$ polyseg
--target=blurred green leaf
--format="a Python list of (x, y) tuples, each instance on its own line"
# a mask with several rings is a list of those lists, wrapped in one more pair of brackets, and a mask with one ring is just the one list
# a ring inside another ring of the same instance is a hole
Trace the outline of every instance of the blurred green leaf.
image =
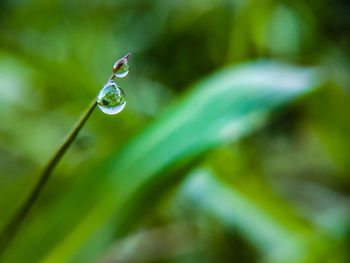
[(203, 211), (219, 221), (224, 227), (238, 232), (255, 246), (258, 250), (268, 262), (299, 262), (305, 257), (306, 251), (305, 243), (303, 243), (302, 237), (291, 231), (269, 214), (260, 206), (239, 192), (220, 181), (208, 170), (200, 169), (192, 172), (183, 184), (179, 193), (180, 197), (184, 203), (189, 204), (197, 211)]
[[(136, 138), (112, 161), (108, 172), (116, 188), (119, 197), (126, 196), (156, 173), (179, 160), (193, 157), (219, 145), (236, 140), (260, 127), (264, 124), (266, 116), (271, 110), (308, 92), (319, 84), (319, 80), (312, 69), (299, 68), (266, 61), (255, 62), (225, 69), (215, 74), (194, 86), (193, 91), (181, 101), (171, 108), (147, 129)], [(131, 181), (129, 175), (135, 175)]]
[[(266, 200), (262, 201), (247, 193), (218, 179), (211, 170), (202, 168), (193, 170), (180, 186), (180, 190), (177, 194), (176, 204), (199, 215), (206, 215), (218, 222), (220, 226), (232, 233), (237, 233), (252, 245), (258, 251), (263, 262), (310, 262), (343, 262), (343, 253), (336, 252), (339, 240), (334, 234), (334, 228), (337, 228), (339, 233), (343, 233), (347, 230), (339, 231), (340, 227), (345, 225), (334, 221), (344, 220), (344, 215), (339, 215), (341, 205), (345, 208), (344, 203), (339, 205), (331, 211), (326, 210), (316, 215), (317, 219), (311, 217), (309, 221), (297, 220), (296, 216), (305, 214), (298, 209), (289, 207), (289, 203), (285, 202), (282, 213), (293, 215), (290, 219), (294, 222), (286, 222), (286, 220), (280, 220), (281, 216), (276, 211), (272, 212), (267, 206), (271, 206), (271, 201)], [(258, 191), (258, 195), (271, 195), (271, 190), (266, 187), (265, 193)], [(320, 229), (321, 221), (327, 222), (328, 226), (323, 225)], [(310, 195), (314, 194), (312, 190), (304, 192)], [(328, 200), (334, 198), (329, 192)], [(330, 233), (324, 227), (333, 229)], [(309, 222), (316, 221), (313, 225)], [(314, 213), (308, 211), (305, 213)], [(329, 244), (335, 244), (330, 247)]]

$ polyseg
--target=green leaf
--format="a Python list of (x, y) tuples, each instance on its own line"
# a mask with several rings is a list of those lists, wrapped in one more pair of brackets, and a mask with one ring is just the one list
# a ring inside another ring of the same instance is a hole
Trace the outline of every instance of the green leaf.
[(167, 167), (181, 160), (194, 157), (220, 145), (234, 141), (256, 130), (264, 124), (267, 116), (270, 111), (301, 96), (315, 88), (319, 83), (313, 70), (285, 65), (273, 62), (262, 61), (239, 66), (229, 67), (211, 76), (195, 85), (192, 92), (181, 101), (171, 108), (129, 144), (123, 151), (119, 153), (108, 171), (117, 191), (121, 196), (128, 195), (144, 182)]
[(237, 232), (246, 239), (257, 249), (267, 262), (299, 262), (306, 256), (307, 250), (306, 244), (303, 240), (301, 234), (298, 235), (279, 222), (259, 205), (245, 196), (243, 194), (219, 181), (209, 170), (199, 169), (192, 172), (183, 184), (178, 195), (183, 203), (190, 205), (197, 211), (202, 211), (209, 215), (218, 221), (226, 228)]

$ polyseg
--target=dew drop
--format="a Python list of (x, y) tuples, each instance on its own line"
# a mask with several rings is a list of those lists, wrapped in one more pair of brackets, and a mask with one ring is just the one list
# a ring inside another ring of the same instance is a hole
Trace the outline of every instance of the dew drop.
[(103, 88), (100, 91), (97, 97), (97, 100), (98, 106), (101, 110), (103, 112), (111, 115), (116, 114), (123, 110), (125, 106), (126, 102), (126, 98), (124, 93), (122, 89), (113, 81), (109, 81), (109, 82), (105, 84)]
[(128, 75), (129, 71), (129, 67), (127, 63), (127, 62), (126, 58), (125, 60), (118, 70), (115, 72), (115, 76), (121, 78), (126, 77), (124, 76)]

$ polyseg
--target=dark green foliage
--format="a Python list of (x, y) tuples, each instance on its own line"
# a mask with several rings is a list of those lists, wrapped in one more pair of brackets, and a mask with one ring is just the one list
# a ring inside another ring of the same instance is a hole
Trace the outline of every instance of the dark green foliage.
[(71, 1), (20, 1), (0, 2), (0, 230), (4, 226), (28, 194), (42, 168), (62, 142), (80, 114), (105, 83), (115, 61), (129, 51), (133, 54), (129, 61), (130, 71), (127, 78), (118, 80), (118, 85), (125, 91), (126, 107), (120, 114), (110, 116), (96, 110), (53, 174), (27, 218), (0, 261), (5, 263), (42, 262), (104, 262), (243, 262), (305, 262), (315, 263), (345, 262), (349, 261), (350, 197), (350, 142), (349, 73), (350, 65), (348, 4), (343, 1), (282, 1), (272, 0), (232, 1), (206, 0), (172, 1), (168, 0), (150, 1)]

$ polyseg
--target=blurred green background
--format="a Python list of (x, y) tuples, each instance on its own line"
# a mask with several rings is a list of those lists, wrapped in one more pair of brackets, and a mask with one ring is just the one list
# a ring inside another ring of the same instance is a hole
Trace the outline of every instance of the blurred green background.
[(1, 230), (29, 194), (42, 168), (62, 142), (78, 118), (109, 77), (113, 63), (127, 52), (131, 52), (129, 76), (117, 81), (128, 97), (126, 107), (119, 115), (107, 115), (96, 109), (72, 146), (57, 167), (24, 223), (1, 258), (1, 262), (46, 262), (92, 262), (101, 263), (124, 262), (272, 262), (350, 262), (350, 4), (344, 0), (284, 0), (189, 0), (185, 1), (157, 0), (153, 1), (77, 0), (1, 0), (0, 5), (0, 227)]

